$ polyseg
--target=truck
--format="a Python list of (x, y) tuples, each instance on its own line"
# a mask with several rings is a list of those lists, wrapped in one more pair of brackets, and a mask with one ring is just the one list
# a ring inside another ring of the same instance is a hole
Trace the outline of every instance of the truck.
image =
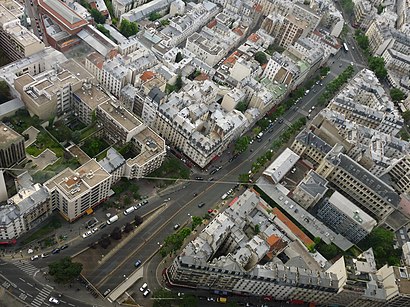
[(118, 215), (115, 215), (113, 216), (107, 220), (107, 224), (109, 225), (113, 223), (119, 219)]

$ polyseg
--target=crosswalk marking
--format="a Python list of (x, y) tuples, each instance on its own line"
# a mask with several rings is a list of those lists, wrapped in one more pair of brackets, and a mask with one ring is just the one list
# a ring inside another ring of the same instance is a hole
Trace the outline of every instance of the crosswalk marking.
[(44, 302), (49, 295), (50, 295), (51, 291), (49, 288), (43, 287), (41, 290), (34, 299), (31, 303), (31, 305), (35, 307), (39, 307), (43, 304), (48, 304)]
[(11, 262), (25, 273), (31, 276), (39, 269), (35, 267), (35, 266), (26, 260), (20, 260), (16, 261)]

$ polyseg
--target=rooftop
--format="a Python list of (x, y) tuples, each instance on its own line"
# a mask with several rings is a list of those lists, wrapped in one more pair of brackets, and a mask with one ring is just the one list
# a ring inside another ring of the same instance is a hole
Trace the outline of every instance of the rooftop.
[(91, 189), (110, 177), (111, 175), (104, 170), (95, 160), (92, 159), (87, 162), (78, 168), (74, 172), (71, 168), (67, 168), (51, 179), (44, 184), (46, 186), (51, 190), (57, 187), (61, 192), (65, 194), (67, 198), (72, 199), (79, 197)]
[(0, 149), (6, 148), (10, 146), (11, 144), (15, 144), (19, 141), (24, 139), (21, 135), (6, 125), (4, 123), (0, 122)]
[(88, 106), (92, 110), (96, 109), (96, 107), (100, 104), (109, 100), (110, 100), (110, 97), (104, 92), (99, 88), (97, 86), (85, 83), (84, 83), (81, 89), (79, 89), (73, 93), (75, 95)]
[(104, 103), (99, 105), (99, 107), (105, 114), (116, 122), (129, 132), (142, 125), (142, 123), (137, 117), (132, 114), (127, 110), (119, 106), (117, 106), (113, 104), (108, 101)]
[(263, 174), (269, 177), (276, 183), (277, 183), (284, 177), (286, 173), (290, 171), (291, 169), (299, 159), (300, 157), (290, 149), (286, 148), (265, 170)]

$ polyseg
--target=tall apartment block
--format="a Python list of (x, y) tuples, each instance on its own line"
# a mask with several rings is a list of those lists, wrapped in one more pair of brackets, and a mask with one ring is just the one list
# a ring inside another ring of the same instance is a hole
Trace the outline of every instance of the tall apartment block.
[(20, 4), (13, 0), (2, 0), (0, 3), (0, 48), (11, 61), (15, 61), (22, 58), (27, 57), (43, 50), (45, 48), (44, 43), (24, 27), (20, 24), (20, 19), (23, 15), (24, 8)]
[(112, 182), (112, 176), (98, 164), (95, 160), (91, 159), (74, 171), (68, 168), (46, 182), (44, 185), (50, 194), (52, 207), (54, 209), (58, 209), (64, 218), (70, 222), (75, 220), (87, 213), (91, 213), (93, 208), (107, 199)]
[(23, 137), (12, 129), (5, 125), (4, 123), (0, 122), (0, 168), (7, 168), (21, 161), (26, 157), (25, 150), (24, 141), (24, 137)]

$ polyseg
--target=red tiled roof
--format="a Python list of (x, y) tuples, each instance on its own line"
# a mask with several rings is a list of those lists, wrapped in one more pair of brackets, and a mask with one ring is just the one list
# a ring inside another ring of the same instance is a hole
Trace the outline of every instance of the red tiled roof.
[(216, 26), (217, 22), (217, 21), (218, 20), (214, 19), (208, 23), (207, 26), (207, 27), (211, 29), (212, 28)]
[(308, 246), (314, 243), (302, 230), (298, 227), (288, 218), (282, 212), (279, 208), (275, 207), (272, 211), (277, 217), (280, 220), (303, 242), (306, 246)]
[(141, 80), (145, 82), (151, 79), (155, 76), (155, 73), (151, 71), (145, 71), (140, 77)]
[(239, 27), (238, 27), (234, 29), (233, 32), (239, 35), (239, 36), (243, 36), (244, 34), (241, 28)]
[(253, 42), (257, 42), (260, 38), (260, 36), (255, 33), (253, 33), (248, 37), (248, 41), (249, 40)]
[(253, 8), (256, 10), (254, 11), (261, 12), (263, 8), (263, 6), (259, 4), (255, 4)]

